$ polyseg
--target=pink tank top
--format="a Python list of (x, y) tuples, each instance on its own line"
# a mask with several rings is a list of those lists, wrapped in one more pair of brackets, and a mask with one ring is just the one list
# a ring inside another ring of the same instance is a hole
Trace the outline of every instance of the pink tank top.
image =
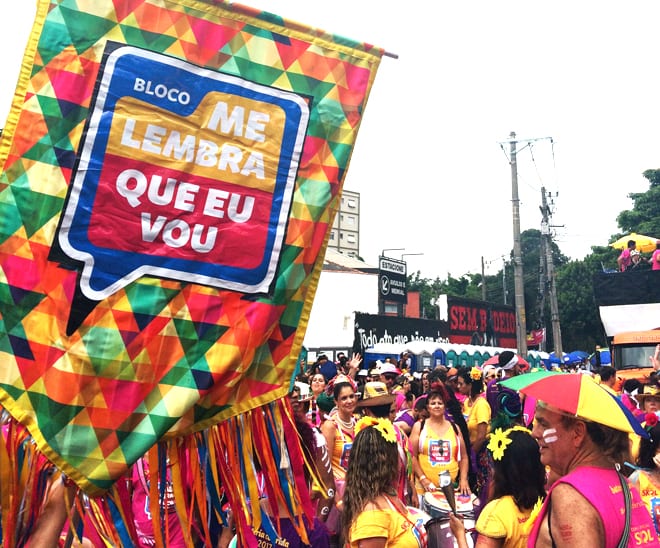
[[(528, 547), (533, 548), (536, 544), (540, 527), (548, 512), (548, 506), (554, 487), (560, 483), (567, 483), (579, 491), (591, 504), (598, 511), (605, 529), (606, 541), (605, 548), (616, 548), (622, 536), (625, 524), (624, 499), (618, 474), (613, 470), (591, 467), (581, 467), (556, 481), (550, 489), (540, 513), (534, 524), (533, 528), (528, 540)], [(631, 525), (628, 547), (658, 547), (658, 541), (652, 520), (636, 489), (631, 487), (632, 506)]]

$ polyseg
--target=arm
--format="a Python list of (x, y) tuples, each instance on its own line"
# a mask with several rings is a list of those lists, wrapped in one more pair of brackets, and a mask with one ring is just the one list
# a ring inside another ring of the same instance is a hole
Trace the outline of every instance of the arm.
[(411, 448), (412, 462), (413, 475), (418, 478), (420, 483), (424, 488), (426, 490), (433, 490), (435, 486), (424, 474), (420, 464), (418, 456), (419, 450), (419, 446), (420, 422), (416, 422), (412, 428), (409, 440)]
[(472, 446), (473, 450), (477, 453), (481, 450), (482, 447), (485, 442), (487, 436), (488, 424), (484, 422), (482, 422), (477, 425), (477, 431), (476, 438)]
[(348, 369), (348, 375), (353, 379), (355, 379), (359, 370), (362, 359), (359, 353), (353, 353), (351, 359), (346, 362)]
[(655, 371), (656, 371), (660, 370), (660, 344), (657, 344), (655, 350), (654, 355), (649, 357), (651, 364)]
[(44, 505), (33, 529), (25, 546), (33, 547), (46, 546), (56, 546), (59, 538), (68, 516), (67, 504), (72, 502), (75, 491), (75, 485), (66, 486), (61, 476), (58, 475), (53, 479), (47, 493)]
[(332, 456), (334, 449), (336, 435), (336, 431), (335, 424), (334, 420), (325, 420), (321, 426), (321, 431), (326, 441), (328, 454), (332, 463)]
[(469, 494), (470, 492), (468, 477), (470, 460), (469, 462), (468, 454), (464, 440), (459, 430), (457, 434), (460, 447), (461, 458), (459, 462), (459, 491), (463, 494)]
[[(552, 511), (550, 515), (552, 535), (557, 548), (593, 546), (605, 546), (604, 528), (599, 515), (593, 506), (573, 487), (565, 483), (561, 483), (552, 490)], [(580, 519), (574, 519), (580, 515)]]
[(468, 548), (469, 546), (467, 542), (467, 535), (463, 521), (453, 513), (449, 514), (450, 527), (451, 531), (455, 538), (458, 548)]
[(323, 444), (322, 446), (317, 448), (317, 452), (316, 463), (320, 479), (322, 483), (321, 487), (322, 491), (319, 497), (319, 502), (317, 508), (317, 517), (323, 522), (327, 521), (328, 516), (331, 509), (335, 502), (336, 488), (329, 454), (327, 449), (327, 445)]
[(402, 432), (408, 436), (410, 436), (411, 431), (411, 427), (404, 421), (396, 421), (394, 424), (400, 428)]

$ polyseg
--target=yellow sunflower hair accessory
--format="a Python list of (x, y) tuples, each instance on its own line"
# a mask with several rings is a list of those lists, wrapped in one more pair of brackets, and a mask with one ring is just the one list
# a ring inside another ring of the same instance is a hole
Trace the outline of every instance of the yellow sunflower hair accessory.
[(394, 443), (397, 441), (396, 432), (393, 425), (389, 419), (381, 418), (383, 419), (372, 417), (362, 417), (356, 424), (354, 430), (355, 434), (368, 427), (374, 427), (387, 442)]
[(470, 371), (470, 377), (474, 380), (480, 380), (482, 377), (482, 370), (476, 367), (472, 367)]
[(512, 443), (512, 439), (508, 436), (514, 431), (523, 431), (530, 435), (530, 431), (525, 427), (516, 425), (503, 431), (501, 428), (497, 428), (494, 433), (490, 433), (490, 439), (487, 448), (492, 454), (494, 460), (501, 460), (508, 445)]
[(497, 428), (494, 433), (490, 434), (490, 438), (487, 448), (492, 454), (494, 460), (501, 460), (504, 454), (506, 447), (513, 441), (508, 436), (509, 429), (505, 433), (501, 428)]

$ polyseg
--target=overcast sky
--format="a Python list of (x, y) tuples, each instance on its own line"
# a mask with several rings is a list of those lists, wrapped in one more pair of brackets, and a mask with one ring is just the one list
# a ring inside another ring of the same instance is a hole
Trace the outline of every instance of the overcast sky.
[[(383, 58), (367, 106), (344, 187), (361, 193), (361, 256), (374, 266), (383, 249), (406, 248), (385, 253), (399, 259), (402, 253), (424, 253), (405, 257), (409, 273), (419, 270), (428, 279), (481, 271), (481, 256), (487, 261), (487, 275), (501, 269), (501, 257), (510, 253), (513, 244), (512, 193), (508, 138), (512, 130), (520, 140), (518, 157), (521, 230), (540, 227), (541, 186), (553, 194), (556, 241), (563, 253), (576, 260), (584, 257), (593, 245), (606, 245), (617, 230), (616, 215), (632, 206), (627, 193), (647, 191), (648, 183), (641, 173), (660, 166), (660, 79), (657, 23), (660, 19), (660, 2), (532, 1), (442, 1), (406, 3), (383, 0), (336, 0), (329, 2), (302, 0), (254, 0), (246, 4), (337, 34), (381, 46), (400, 58)], [(35, 14), (35, 0), (0, 3), (1, 74), (0, 117), (3, 126), (10, 106), (23, 53)], [(539, 139), (526, 148), (525, 139)]]

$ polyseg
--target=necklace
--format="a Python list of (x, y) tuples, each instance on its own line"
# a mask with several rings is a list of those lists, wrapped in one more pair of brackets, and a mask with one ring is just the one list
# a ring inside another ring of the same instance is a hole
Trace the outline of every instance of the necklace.
[(355, 422), (355, 420), (353, 416), (351, 416), (350, 420), (347, 422), (341, 419), (341, 418), (338, 413), (337, 415), (336, 413), (335, 418), (339, 425), (345, 429), (345, 430), (349, 430), (353, 429)]

